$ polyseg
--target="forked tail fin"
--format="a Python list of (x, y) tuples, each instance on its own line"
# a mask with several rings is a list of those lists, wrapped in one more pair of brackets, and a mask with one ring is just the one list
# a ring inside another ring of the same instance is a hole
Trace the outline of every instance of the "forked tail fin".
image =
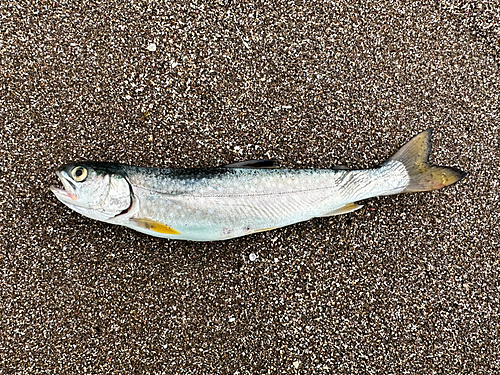
[(429, 163), (429, 157), (432, 147), (432, 143), (431, 139), (433, 128), (430, 128), (414, 137), (406, 144), (393, 156), (388, 160), (393, 160), (401, 162), (405, 167), (410, 179), (410, 182), (403, 192), (415, 192), (436, 190), (455, 183), (464, 178), (467, 173), (454, 168), (448, 167), (435, 166)]

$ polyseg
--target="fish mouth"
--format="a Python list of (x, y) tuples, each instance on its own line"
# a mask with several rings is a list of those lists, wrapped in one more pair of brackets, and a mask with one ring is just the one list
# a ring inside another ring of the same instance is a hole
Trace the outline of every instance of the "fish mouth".
[(69, 177), (66, 172), (62, 171), (57, 171), (56, 173), (63, 185), (63, 188), (52, 186), (51, 185), (50, 190), (55, 194), (57, 198), (63, 202), (73, 203), (79, 198), (76, 194), (76, 188), (74, 184), (70, 180), (69, 182)]

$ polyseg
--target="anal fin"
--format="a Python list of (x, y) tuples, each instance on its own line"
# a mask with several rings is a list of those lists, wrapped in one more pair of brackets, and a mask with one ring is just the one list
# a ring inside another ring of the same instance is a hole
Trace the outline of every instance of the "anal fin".
[(266, 228), (255, 230), (251, 233), (258, 233), (272, 230), (277, 229), (277, 227), (273, 227), (271, 228)]
[(359, 209), (363, 207), (363, 205), (359, 205), (355, 203), (349, 203), (344, 206), (320, 216), (321, 217), (326, 217), (344, 214), (352, 212)]

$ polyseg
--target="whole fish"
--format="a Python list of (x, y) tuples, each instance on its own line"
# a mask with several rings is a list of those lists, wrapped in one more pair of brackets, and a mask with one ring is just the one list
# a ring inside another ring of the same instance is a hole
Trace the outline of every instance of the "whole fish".
[(392, 157), (374, 169), (350, 170), (344, 167), (329, 169), (276, 169), (272, 160), (247, 161), (209, 169), (159, 169), (98, 162), (87, 162), (67, 164), (58, 169), (57, 174), (65, 188), (50, 187), (59, 200), (70, 208), (90, 218), (113, 224), (122, 225), (150, 235), (174, 239), (200, 241), (212, 241), (228, 239), (277, 228), (319, 217), (338, 215), (354, 211), (362, 207), (357, 202), (367, 198), (402, 193), (434, 190), (456, 183), (467, 174), (455, 168), (435, 166), (428, 162), (431, 149), (431, 128), (414, 137)]

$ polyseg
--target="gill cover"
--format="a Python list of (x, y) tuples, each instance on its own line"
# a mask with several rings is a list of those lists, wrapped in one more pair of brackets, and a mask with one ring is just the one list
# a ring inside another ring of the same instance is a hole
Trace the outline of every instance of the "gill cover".
[(69, 164), (61, 166), (56, 172), (64, 187), (64, 189), (52, 186), (51, 190), (61, 202), (73, 210), (90, 218), (102, 221), (106, 221), (117, 216), (126, 211), (132, 206), (132, 199), (130, 186), (124, 174), (112, 164), (102, 163), (82, 163), (80, 164)]

